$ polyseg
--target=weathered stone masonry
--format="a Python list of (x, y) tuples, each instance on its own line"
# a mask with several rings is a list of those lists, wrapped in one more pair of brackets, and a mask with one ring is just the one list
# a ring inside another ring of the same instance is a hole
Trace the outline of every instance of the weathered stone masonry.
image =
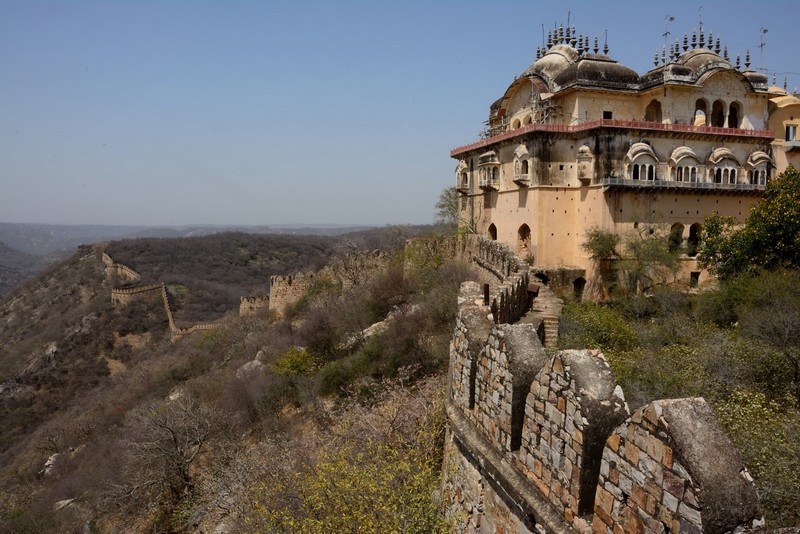
[[(562, 351), (548, 357), (540, 344), (535, 323), (512, 324), (523, 316), (524, 306), (506, 306), (502, 321), (496, 322), (490, 306), (484, 306), (479, 284), (470, 281), (462, 285), (457, 319), (451, 349), (443, 487), (449, 513), (458, 532), (724, 532), (762, 527), (756, 490), (738, 454), (703, 399), (658, 400), (630, 416), (623, 393), (602, 354), (595, 350)], [(478, 243), (466, 247), (474, 259), (482, 251), (482, 259), (501, 280), (490, 300), (512, 302), (517, 298), (505, 281), (523, 279), (522, 267), (513, 270), (496, 244)], [(504, 258), (498, 265), (490, 258)]]

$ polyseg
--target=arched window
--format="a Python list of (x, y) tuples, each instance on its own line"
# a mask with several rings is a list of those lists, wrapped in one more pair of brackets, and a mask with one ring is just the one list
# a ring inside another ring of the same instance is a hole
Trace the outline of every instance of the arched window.
[(740, 104), (737, 102), (732, 102), (729, 107), (728, 120), (728, 128), (739, 128), (741, 119)]
[(493, 167), (491, 173), (491, 175), (492, 181), (496, 181), (498, 178), (498, 176), (499, 172), (498, 167)]
[(488, 230), (488, 235), (490, 239), (491, 240), (496, 241), (497, 239), (497, 229), (496, 227), (493, 223), (489, 225)]
[(697, 182), (697, 169), (694, 167), (692, 167), (691, 170), (691, 176), (690, 181), (693, 182)]
[(524, 125), (528, 125), (532, 124), (532, 116), (530, 115), (528, 115), (524, 117), (523, 122)]
[(515, 119), (512, 124), (512, 129), (516, 129), (520, 128), (521, 124), (519, 119)]
[(684, 225), (680, 223), (676, 223), (671, 226), (668, 242), (668, 248), (670, 252), (675, 252), (679, 251), (682, 245), (683, 241)]
[(756, 151), (748, 157), (746, 164), (746, 168), (748, 168), (748, 183), (755, 185), (766, 185), (766, 184), (771, 166), (771, 159), (768, 154), (762, 151)]
[(716, 184), (722, 183), (722, 169), (718, 168), (714, 171), (714, 183), (718, 183)]
[(732, 169), (730, 170), (729, 179), (729, 183), (734, 184), (737, 182), (737, 177), (736, 179), (737, 174), (736, 169)]
[(625, 156), (625, 160), (629, 173), (629, 178), (635, 180), (655, 180), (655, 171), (658, 160), (651, 146), (645, 142), (637, 142), (632, 145)]
[(661, 104), (657, 99), (653, 99), (648, 105), (645, 111), (645, 116), (644, 120), (650, 122), (662, 122), (662, 111)]
[(526, 175), (529, 173), (529, 164), (528, 160), (523, 160), (521, 164), (521, 174)]
[(465, 189), (469, 188), (468, 173), (466, 172), (462, 172), (460, 176), (460, 188)]
[(531, 232), (530, 227), (526, 224), (524, 224), (519, 227), (518, 232), (518, 247), (520, 253), (526, 253), (530, 252), (531, 236)]
[(694, 126), (707, 126), (707, 102), (703, 99), (698, 99), (695, 104), (694, 119)]
[(699, 243), (700, 242), (701, 226), (699, 223), (695, 223), (690, 226), (689, 231), (689, 236), (687, 240), (687, 255), (691, 257), (695, 257), (697, 255)]
[(712, 106), (711, 119), (711, 126), (718, 127), (724, 127), (725, 116), (724, 115), (724, 103), (720, 100), (715, 100)]

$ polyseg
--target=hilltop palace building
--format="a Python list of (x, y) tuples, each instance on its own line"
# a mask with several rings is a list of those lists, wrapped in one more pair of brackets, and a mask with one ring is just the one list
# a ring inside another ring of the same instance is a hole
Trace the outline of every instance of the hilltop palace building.
[[(622, 235), (642, 224), (657, 224), (682, 237), (684, 254), (681, 278), (687, 283), (698, 283), (704, 276), (694, 258), (703, 220), (716, 212), (743, 221), (762, 196), (766, 183), (790, 164), (800, 168), (800, 98), (768, 84), (768, 76), (751, 68), (750, 53), (732, 60), (713, 33), (700, 30), (656, 54), (655, 68), (642, 75), (610, 58), (606, 44), (601, 51), (596, 37), (590, 47), (589, 38), (563, 26), (551, 31), (546, 48), (537, 50), (537, 60), (509, 85), (503, 96), (491, 105), (486, 130), (479, 141), (450, 151), (457, 163), (456, 172), (460, 221), (479, 233), (504, 243), (542, 269), (573, 266), (593, 277), (593, 265), (582, 246), (587, 230), (596, 226)], [(586, 280), (580, 277), (573, 282), (581, 289)]]

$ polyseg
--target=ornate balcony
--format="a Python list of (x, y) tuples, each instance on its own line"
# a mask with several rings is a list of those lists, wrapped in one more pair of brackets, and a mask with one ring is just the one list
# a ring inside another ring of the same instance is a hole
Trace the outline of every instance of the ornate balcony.
[(483, 191), (499, 191), (499, 181), (495, 179), (487, 178), (489, 179), (481, 179), (479, 186)]
[(605, 190), (612, 189), (661, 189), (690, 191), (694, 193), (719, 193), (742, 194), (762, 194), (766, 186), (761, 184), (737, 183), (688, 182), (684, 181), (680, 182), (669, 180), (635, 180), (626, 178), (614, 177), (607, 177), (602, 179), (602, 184)]
[(531, 184), (531, 180), (529, 174), (515, 174), (513, 180), (515, 183), (521, 187), (527, 187)]

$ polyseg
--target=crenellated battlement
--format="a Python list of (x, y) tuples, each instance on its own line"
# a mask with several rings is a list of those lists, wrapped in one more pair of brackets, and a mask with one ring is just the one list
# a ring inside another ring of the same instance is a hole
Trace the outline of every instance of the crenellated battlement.
[(126, 288), (112, 288), (111, 293), (111, 300), (114, 305), (123, 304), (127, 304), (131, 302), (136, 298), (142, 297), (146, 294), (151, 293), (157, 294), (161, 293), (163, 283)]
[(239, 316), (246, 316), (255, 314), (259, 309), (269, 308), (269, 296), (246, 296), (240, 298)]
[(319, 273), (308, 272), (310, 273), (300, 273), (292, 275), (274, 275), (270, 277), (269, 286), (268, 307), (270, 311), (274, 311), (281, 313), (286, 307), (295, 303), (305, 294), (319, 276)]
[[(136, 300), (152, 295), (162, 300), (170, 331), (172, 340), (198, 331), (216, 328), (215, 324), (211, 323), (199, 324), (187, 327), (178, 327), (175, 321), (170, 296), (165, 283), (160, 283), (141, 286), (111, 289), (111, 301), (115, 306), (126, 305)], [(101, 260), (108, 268), (120, 269), (124, 272), (132, 272), (139, 276), (133, 269), (117, 263), (103, 250)], [(262, 297), (251, 297), (257, 299)]]
[(101, 257), (101, 261), (105, 265), (107, 274), (114, 275), (126, 280), (133, 282), (137, 282), (141, 280), (141, 275), (133, 269), (125, 265), (115, 262), (103, 249)]
[(459, 532), (635, 532), (649, 529), (656, 532), (725, 532), (740, 529), (759, 529), (763, 524), (756, 490), (739, 455), (703, 399), (676, 399), (656, 401), (631, 415), (622, 390), (603, 355), (596, 350), (565, 350), (548, 356), (542, 345), (542, 327), (558, 318), (551, 315), (512, 324), (525, 314), (519, 289), (527, 288), (527, 267), (507, 255), (502, 247), (474, 238), (463, 248), (479, 265), (497, 275), (500, 282), (486, 304), (479, 283), (464, 282), (458, 298), (458, 312), (451, 346), (447, 406), (448, 423), (443, 486), (449, 512)]

